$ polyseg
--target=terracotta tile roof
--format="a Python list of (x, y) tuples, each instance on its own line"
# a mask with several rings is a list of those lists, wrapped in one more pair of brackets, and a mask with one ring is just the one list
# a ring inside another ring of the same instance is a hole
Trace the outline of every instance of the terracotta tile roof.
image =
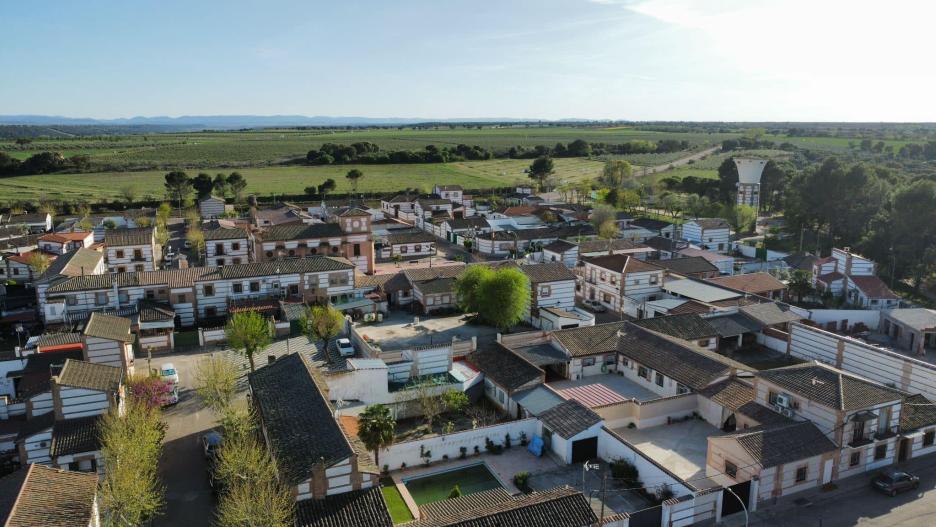
[(55, 259), (43, 275), (44, 280), (58, 275), (70, 277), (86, 275), (92, 274), (94, 271), (104, 259), (103, 253), (86, 248), (80, 248), (61, 255)]
[(675, 315), (659, 316), (651, 318), (634, 321), (634, 324), (650, 330), (668, 335), (685, 340), (697, 340), (717, 336), (717, 332), (708, 322), (708, 321), (697, 314), (683, 314), (681, 315)]
[(541, 369), (511, 350), (496, 342), (479, 346), (477, 350), (468, 355), (468, 361), (474, 365), (489, 379), (509, 392), (513, 391), (532, 383), (541, 383), (545, 381), (545, 372)]
[(736, 411), (747, 403), (753, 401), (755, 396), (753, 386), (741, 381), (734, 377), (731, 377), (706, 387), (699, 391), (699, 395), (707, 398), (732, 411)]
[(341, 237), (345, 234), (337, 223), (320, 223), (311, 225), (301, 224), (291, 224), (274, 226), (264, 231), (258, 236), (263, 241), (281, 241)]
[(562, 281), (575, 281), (576, 275), (568, 268), (563, 264), (559, 262), (549, 262), (551, 263), (531, 264), (521, 264), (520, 269), (529, 279), (532, 284)]
[(845, 277), (843, 274), (836, 271), (817, 276), (815, 280), (822, 282), (826, 284), (830, 284), (832, 282), (837, 281)]
[(566, 252), (578, 246), (571, 242), (564, 240), (559, 239), (548, 244), (543, 247), (543, 250), (561, 254)]
[(708, 278), (707, 281), (723, 287), (727, 287), (732, 289), (754, 294), (762, 294), (774, 291), (787, 289), (786, 285), (768, 273), (764, 272), (755, 272), (757, 273), (742, 274), (730, 276)]
[(298, 501), (296, 507), (296, 527), (392, 527), (393, 523), (389, 514), (381, 489), (377, 487), (342, 493), (329, 496), (322, 499), (308, 499)]
[(936, 424), (936, 404), (926, 398), (925, 396), (917, 394), (906, 397), (903, 401), (900, 413), (900, 431), (907, 432)]
[(30, 464), (29, 466), (0, 479), (0, 523), (8, 527), (86, 527), (92, 523), (94, 516), (94, 505), (98, 481), (97, 475), (56, 469), (39, 464)]
[(729, 224), (725, 219), (719, 218), (698, 218), (693, 220), (688, 223), (695, 223), (699, 225), (702, 229), (726, 229), (730, 228)]
[(409, 282), (413, 283), (440, 278), (452, 278), (456, 277), (464, 271), (467, 266), (462, 263), (453, 265), (438, 266), (414, 269), (407, 269), (402, 272)]
[(663, 268), (678, 274), (688, 275), (719, 272), (718, 268), (706, 259), (700, 256), (693, 256), (691, 257), (684, 257), (661, 260), (654, 260), (647, 262), (662, 268)]
[(568, 486), (564, 486), (528, 494), (522, 494), (500, 503), (487, 503), (473, 509), (465, 509), (451, 515), (437, 518), (428, 518), (407, 524), (407, 527), (580, 527), (594, 524), (597, 520), (597, 516), (591, 508), (589, 502), (581, 492)]
[(435, 294), (454, 293), (456, 278), (437, 278), (435, 279), (421, 281), (413, 284), (413, 288), (418, 290), (424, 294)]
[(124, 246), (147, 245), (154, 243), (154, 228), (135, 228), (131, 229), (117, 229), (105, 231), (105, 238), (104, 242), (108, 247), (119, 246)]
[[(612, 251), (652, 252), (652, 248), (646, 245), (629, 240), (621, 239), (613, 239), (611, 242)], [(608, 240), (586, 240), (579, 242), (579, 254), (584, 254), (600, 252), (608, 253)]]
[(670, 315), (674, 315), (692, 313), (707, 313), (711, 312), (712, 308), (700, 302), (693, 300), (687, 300), (686, 302), (668, 311)]
[(205, 241), (231, 240), (248, 239), (248, 234), (246, 230), (237, 227), (231, 228), (220, 227), (218, 228), (206, 229), (202, 231), (204, 236)]
[(84, 329), (84, 335), (118, 341), (125, 342), (133, 342), (133, 335), (130, 333), (131, 323), (130, 319), (99, 313), (101, 312), (93, 312), (88, 320)]
[(828, 453), (837, 450), (837, 446), (810, 421), (795, 421), (788, 424), (776, 426), (767, 426), (763, 425), (739, 431), (722, 437), (730, 437), (736, 440), (757, 463), (766, 468), (794, 462)]
[(906, 394), (895, 389), (853, 375), (818, 362), (812, 362), (762, 371), (757, 374), (762, 379), (809, 400), (834, 409), (848, 411), (861, 409), (889, 402), (902, 400)]
[(346, 460), (354, 453), (346, 437), (334, 417), (334, 410), (317, 382), (312, 366), (302, 353), (294, 353), (281, 358), (248, 374), (252, 397), (264, 426), (269, 447), (280, 464), (280, 469), (285, 480), (294, 485), (308, 478), (314, 466), (321, 458), (327, 467)]
[(153, 302), (141, 302), (139, 305), (139, 322), (153, 322), (174, 320), (175, 316), (175, 310), (168, 304)]
[(60, 385), (99, 391), (114, 392), (118, 390), (123, 377), (123, 370), (118, 367), (70, 359), (68, 359), (57, 377), (57, 383)]
[(386, 237), (389, 244), (393, 245), (398, 244), (421, 243), (432, 243), (436, 241), (436, 238), (427, 232), (420, 230), (413, 230), (411, 231), (397, 231), (389, 233)]
[[(82, 343), (81, 334), (77, 332), (68, 332), (66, 333), (48, 333), (41, 335), (37, 343), (37, 347), (41, 348), (46, 347), (50, 347)], [(43, 353), (39, 355), (47, 355)]]
[(462, 512), (486, 508), (512, 499), (512, 495), (504, 488), (499, 487), (493, 489), (430, 503), (419, 506), (420, 518), (441, 518), (458, 514)]
[(877, 276), (853, 276), (849, 275), (849, 280), (855, 284), (865, 295), (872, 299), (886, 299), (893, 300), (898, 298), (896, 294)]
[(55, 421), (52, 432), (52, 437), (50, 449), (50, 455), (54, 458), (60, 456), (96, 451), (100, 449), (101, 445), (98, 434), (98, 428), (101, 415), (92, 416)]
[(93, 233), (89, 232), (61, 232), (59, 233), (51, 233), (43, 235), (38, 240), (64, 244), (73, 241), (85, 241), (89, 236), (93, 236)]
[(616, 351), (618, 339), (617, 333), (624, 327), (625, 322), (613, 322), (588, 326), (552, 331), (552, 337), (561, 344), (564, 349), (573, 357), (579, 357), (597, 354), (606, 354)]
[(615, 254), (585, 258), (582, 260), (590, 264), (616, 272), (626, 274), (643, 272), (660, 271), (659, 267), (626, 254)]
[(59, 255), (39, 250), (33, 250), (20, 254), (10, 255), (6, 257), (7, 260), (25, 265), (30, 266), (30, 260), (33, 254), (45, 254), (53, 264)]
[(514, 206), (508, 207), (502, 210), (501, 213), (507, 216), (515, 216), (530, 215), (537, 211), (538, 207), (534, 206), (524, 205)]

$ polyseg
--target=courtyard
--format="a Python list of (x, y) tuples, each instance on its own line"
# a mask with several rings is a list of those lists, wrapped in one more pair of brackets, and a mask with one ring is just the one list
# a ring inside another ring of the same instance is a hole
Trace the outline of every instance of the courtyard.
[[(669, 470), (683, 480), (690, 481), (691, 485), (701, 489), (709, 488), (718, 485), (705, 477), (707, 449), (707, 437), (722, 433), (719, 429), (700, 419), (692, 418), (668, 425), (663, 425), (642, 429), (635, 429), (624, 427), (615, 429), (614, 432), (622, 437), (647, 457)], [(653, 484), (646, 480), (644, 484)]]
[(382, 350), (396, 350), (443, 343), (451, 343), (453, 338), (463, 341), (469, 341), (475, 336), (479, 341), (494, 340), (498, 331), (493, 327), (468, 322), (468, 317), (464, 315), (442, 316), (418, 316), (398, 311), (389, 313), (381, 323), (356, 325), (357, 331), (365, 338), (380, 345)]

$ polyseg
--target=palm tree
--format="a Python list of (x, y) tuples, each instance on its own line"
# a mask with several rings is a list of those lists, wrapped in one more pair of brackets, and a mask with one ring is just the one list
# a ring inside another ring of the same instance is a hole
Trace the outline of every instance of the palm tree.
[(374, 452), (375, 463), (379, 468), (379, 449), (384, 448), (393, 443), (396, 422), (391, 413), (389, 408), (381, 404), (375, 404), (366, 408), (359, 416), (359, 424), (358, 437), (368, 449)]
[(353, 192), (357, 194), (358, 183), (359, 179), (363, 177), (363, 172), (357, 169), (352, 169), (346, 174), (346, 178), (351, 182)]
[(804, 270), (798, 269), (793, 274), (789, 282), (788, 286), (791, 291), (797, 295), (797, 301), (801, 303), (804, 296), (809, 294), (813, 288), (810, 273)]

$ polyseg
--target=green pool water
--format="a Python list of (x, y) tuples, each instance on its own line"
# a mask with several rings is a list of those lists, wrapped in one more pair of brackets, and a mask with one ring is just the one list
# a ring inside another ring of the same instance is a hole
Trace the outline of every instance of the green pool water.
[(462, 496), (501, 487), (502, 486), (496, 477), (488, 469), (483, 463), (476, 465), (468, 466), (449, 471), (416, 478), (405, 481), (405, 485), (417, 505), (421, 505), (447, 499), (453, 487), (457, 484), (461, 490)]

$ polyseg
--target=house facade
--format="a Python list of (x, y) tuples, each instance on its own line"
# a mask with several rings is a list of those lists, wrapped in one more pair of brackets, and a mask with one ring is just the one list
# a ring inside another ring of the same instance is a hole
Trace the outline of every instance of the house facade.
[(578, 296), (583, 299), (597, 301), (612, 311), (621, 312), (635, 316), (643, 312), (643, 301), (654, 300), (656, 295), (660, 294), (665, 271), (658, 267), (628, 255), (610, 255), (583, 259), (581, 266), (575, 269), (579, 275)]
[(312, 256), (321, 256), (342, 257), (352, 262), (361, 272), (372, 273), (374, 269), (375, 257), (374, 243), (371, 234), (371, 215), (361, 209), (351, 209), (342, 213), (332, 222), (327, 223), (283, 225), (267, 229), (256, 235), (255, 242), (255, 253), (258, 261), (267, 262), (295, 258), (304, 258)]
[(58, 254), (63, 254), (81, 248), (89, 248), (94, 242), (94, 232), (64, 232), (62, 233), (49, 233), (38, 238), (38, 248), (43, 251)]
[(155, 235), (155, 228), (136, 228), (132, 229), (118, 229), (106, 231), (104, 240), (106, 262), (109, 272), (115, 273), (153, 271), (157, 269), (162, 259), (161, 248), (157, 246)]
[(217, 266), (242, 264), (253, 261), (253, 237), (247, 230), (239, 228), (231, 228), (220, 227), (216, 228), (203, 230), (205, 242), (206, 261), (207, 265)]
[(729, 224), (726, 220), (719, 218), (698, 218), (684, 223), (681, 228), (682, 238), (706, 250), (710, 250), (720, 253), (726, 253), (730, 251), (731, 245), (731, 232)]

